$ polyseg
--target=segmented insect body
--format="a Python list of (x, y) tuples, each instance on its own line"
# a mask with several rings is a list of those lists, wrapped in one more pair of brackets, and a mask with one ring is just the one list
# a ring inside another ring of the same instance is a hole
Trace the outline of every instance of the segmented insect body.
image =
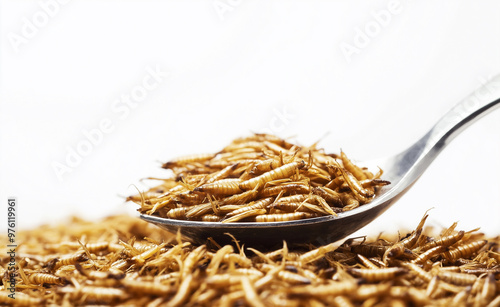
[(108, 271), (101, 271), (85, 270), (81, 265), (77, 263), (75, 266), (76, 270), (82, 275), (92, 280), (106, 279), (119, 280), (124, 278), (125, 274), (121, 271), (112, 269), (112, 268)]
[(111, 266), (112, 269), (121, 271), (125, 271), (127, 267), (131, 266), (130, 265), (129, 261), (125, 259), (121, 259), (112, 263)]
[(301, 306), (301, 301), (296, 299), (288, 298), (288, 297), (285, 293), (282, 293), (278, 294), (272, 294), (267, 297), (266, 297), (265, 301), (269, 306), (280, 307), (297, 307)]
[(374, 297), (381, 297), (389, 293), (389, 290), (391, 286), (391, 284), (388, 283), (384, 284), (372, 284), (360, 285), (354, 295), (358, 301), (364, 301)]
[(236, 254), (232, 253), (234, 254), (228, 254), (224, 256), (224, 261), (226, 261), (229, 263), (233, 263), (237, 264), (240, 268), (247, 268), (252, 266), (252, 261), (245, 256), (240, 254)]
[(342, 176), (340, 176), (331, 180), (331, 181), (324, 185), (324, 188), (326, 188), (330, 189), (334, 191), (339, 191), (340, 187), (344, 184), (344, 180)]
[(336, 216), (337, 215), (336, 213), (330, 206), (326, 201), (325, 199), (320, 196), (316, 195), (310, 195), (308, 199), (309, 200), (319, 205), (326, 213), (327, 216), (328, 214)]
[(204, 245), (200, 245), (200, 246), (193, 250), (186, 258), (183, 263), (182, 270), (180, 278), (182, 280), (190, 276), (191, 272), (196, 264), (200, 259), (202, 257), (206, 250), (206, 246)]
[(432, 274), (426, 271), (419, 266), (413, 263), (407, 262), (402, 262), (401, 265), (406, 268), (407, 268), (412, 272), (418, 277), (427, 282), (429, 282), (432, 280), (433, 276)]
[(324, 184), (328, 183), (331, 179), (330, 175), (325, 171), (314, 166), (312, 166), (302, 171), (302, 174), (306, 177), (310, 178), (311, 181), (315, 181), (318, 184)]
[[(484, 302), (488, 302), (492, 300), (494, 298), (497, 286), (496, 283), (495, 275), (491, 273), (487, 275), (483, 288), (481, 292), (482, 299)], [(497, 300), (499, 305), (500, 304), (500, 300)]]
[(289, 178), (291, 176), (296, 173), (296, 171), (304, 167), (305, 163), (302, 159), (301, 161), (291, 162), (271, 171), (265, 173), (257, 177), (244, 181), (239, 184), (240, 189), (245, 190), (249, 190), (254, 188), (258, 185), (261, 186), (265, 186), (266, 183), (273, 180), (285, 178)]
[(279, 203), (298, 202), (302, 202), (308, 199), (309, 195), (302, 194), (298, 194), (290, 196), (282, 197), (276, 202), (275, 200), (275, 203)]
[(305, 277), (311, 281), (311, 283), (318, 283), (318, 284), (323, 282), (323, 279), (319, 277), (316, 273), (308, 269), (304, 268), (299, 268), (298, 270), (300, 274), (301, 275)]
[(186, 213), (186, 217), (188, 218), (192, 218), (201, 216), (205, 215), (209, 213), (213, 213), (213, 208), (211, 203), (205, 203), (203, 204), (197, 205), (190, 208)]
[(224, 247), (220, 248), (212, 258), (206, 270), (208, 275), (210, 276), (214, 275), (217, 271), (221, 262), (223, 261), (225, 256), (229, 254), (234, 252), (234, 248), (230, 245), (225, 245)]
[(433, 268), (437, 268), (437, 272), (443, 271), (454, 272), (459, 272), (461, 271), (460, 267), (456, 266), (451, 266), (441, 267), (442, 263), (441, 261), (433, 264)]
[(315, 261), (323, 257), (327, 253), (335, 251), (340, 245), (340, 244), (335, 242), (329, 244), (310, 251), (304, 254), (299, 257), (299, 261), (305, 264)]
[(174, 297), (169, 301), (167, 305), (170, 306), (181, 306), (188, 298), (190, 292), (189, 292), (192, 286), (193, 276), (194, 275), (190, 274), (185, 277), (182, 281)]
[(173, 219), (186, 219), (186, 212), (191, 208), (187, 207), (180, 207), (178, 208), (170, 209), (167, 213), (167, 217)]
[(298, 194), (306, 194), (310, 192), (310, 187), (307, 185), (303, 183), (286, 183), (288, 184), (283, 184), (264, 188), (259, 194), (262, 197), (266, 197), (275, 196), (283, 192), (285, 195)]
[(343, 207), (342, 199), (340, 195), (336, 192), (326, 187), (315, 187), (312, 192), (326, 200), (328, 203), (334, 205), (334, 206)]
[(229, 204), (239, 205), (251, 200), (255, 199), (259, 193), (260, 192), (256, 189), (252, 190), (246, 191), (240, 194), (233, 195), (217, 201), (220, 206), (226, 205)]
[(414, 263), (418, 264), (422, 264), (431, 258), (448, 250), (447, 246), (440, 245), (442, 246), (437, 246), (429, 249), (423, 253), (413, 260), (411, 261)]
[(49, 262), (49, 266), (48, 264), (49, 269), (54, 270), (66, 265), (70, 265), (88, 260), (87, 255), (82, 252), (78, 252), (75, 254), (59, 258), (56, 258)]
[(475, 283), (477, 279), (477, 277), (473, 275), (462, 273), (452, 272), (442, 271), (444, 272), (439, 272), (438, 275), (442, 280), (449, 282), (456, 285), (471, 285)]
[(466, 258), (474, 254), (480, 250), (481, 248), (487, 244), (487, 240), (482, 240), (478, 241), (475, 241), (467, 244), (461, 245), (444, 253), (444, 257), (449, 261), (453, 261), (458, 259), (459, 258)]
[(110, 245), (109, 242), (98, 242), (94, 243), (89, 243), (84, 245), (87, 250), (91, 253), (94, 253), (108, 249), (109, 245)]
[(340, 169), (345, 181), (348, 185), (358, 200), (365, 202), (367, 202), (369, 197), (373, 197), (374, 194), (370, 191), (362, 187), (361, 183), (350, 173), (346, 171), (342, 168), (338, 168)]
[(370, 188), (383, 186), (391, 184), (390, 183), (390, 181), (378, 179), (367, 179), (360, 181), (360, 182), (363, 188)]
[(61, 285), (66, 283), (65, 279), (51, 274), (41, 273), (34, 273), (28, 276), (28, 278), (31, 283), (36, 284), (40, 284), (40, 285), (44, 284), (48, 284)]
[(429, 215), (425, 214), (424, 215), (417, 227), (411, 234), (408, 238), (405, 239), (400, 242), (406, 248), (413, 248), (419, 239), (423, 229), (423, 227), (428, 216)]
[(470, 288), (466, 288), (455, 295), (452, 300), (451, 303), (453, 306), (462, 306), (466, 305), (466, 303), (467, 299), (470, 294)]
[(318, 285), (298, 286), (293, 288), (288, 291), (290, 295), (295, 296), (318, 296), (316, 297), (331, 296), (345, 295), (352, 292), (356, 289), (357, 285), (356, 283), (349, 281), (343, 282), (332, 282), (325, 285)]
[(424, 306), (428, 304), (429, 304), (429, 298), (426, 294), (426, 291), (411, 287), (407, 289), (408, 295), (408, 296), (410, 300), (414, 304), (418, 306)]
[(229, 223), (238, 221), (251, 217), (262, 215), (267, 213), (267, 209), (252, 209), (250, 210), (245, 210), (245, 211), (222, 220), (222, 223)]
[(355, 276), (360, 277), (372, 282), (375, 281), (389, 280), (401, 275), (406, 274), (407, 270), (397, 267), (392, 267), (390, 268), (368, 269), (348, 268), (348, 272)]
[(383, 267), (387, 267), (387, 264), (382, 261), (379, 257), (372, 257), (368, 258), (368, 259), (379, 267), (381, 268)]
[(357, 166), (352, 163), (347, 157), (343, 151), (341, 151), (341, 159), (344, 166), (348, 171), (354, 175), (357, 180), (363, 180), (367, 179), (367, 177), (363, 170), (361, 169)]
[(273, 154), (279, 155), (289, 150), (289, 148), (285, 148), (281, 146), (282, 145), (277, 143), (271, 142), (266, 140), (266, 141), (263, 142), (265, 146), (269, 149), (275, 153)]
[(175, 204), (180, 203), (184, 205), (185, 206), (190, 206), (198, 204), (204, 201), (206, 197), (205, 195), (197, 193), (193, 193), (192, 191), (188, 191), (180, 193), (165, 204), (168, 206), (171, 203)]
[(312, 212), (317, 213), (321, 215), (326, 215), (331, 214), (323, 209), (323, 208), (316, 205), (305, 202), (290, 202), (286, 203), (280, 202), (281, 203), (273, 204), (271, 205), (271, 209), (278, 209), (289, 212), (297, 211), (304, 212)]
[(380, 245), (379, 245), (358, 244), (360, 245), (355, 245), (351, 246), (351, 250), (353, 253), (360, 254), (367, 257), (379, 256), (382, 257), (388, 248), (388, 247)]
[(405, 250), (404, 245), (401, 243), (397, 243), (387, 248), (382, 258), (384, 263), (387, 263), (387, 261), (389, 258), (393, 258), (398, 257), (404, 254)]
[(225, 178), (235, 171), (239, 164), (240, 163), (235, 163), (226, 167), (220, 171), (210, 175), (205, 178), (209, 177), (204, 183), (203, 181), (200, 183), (205, 184), (209, 184)]
[(378, 269), (379, 267), (370, 260), (364, 256), (360, 254), (355, 255), (362, 265), (363, 264), (366, 268), (371, 269)]
[(256, 290), (248, 277), (242, 277), (241, 282), (246, 300), (251, 306), (256, 307), (263, 307), (265, 306), (260, 297), (257, 293)]
[(293, 212), (295, 213), (273, 214), (257, 215), (254, 219), (258, 222), (274, 222), (287, 221), (296, 220), (315, 217), (317, 215), (313, 213), (303, 212)]
[(154, 281), (158, 282), (159, 283), (174, 283), (179, 278), (180, 274), (180, 272), (173, 272), (171, 273), (170, 273), (158, 275), (154, 277)]
[(255, 165), (250, 172), (252, 174), (261, 174), (272, 170), (280, 167), (283, 165), (282, 160), (281, 158), (277, 159), (276, 158), (272, 158), (256, 163)]
[(222, 179), (218, 181), (200, 186), (193, 189), (196, 192), (203, 192), (214, 195), (230, 195), (240, 193), (243, 191), (240, 188), (240, 179)]
[[(226, 273), (224, 274), (220, 274), (214, 275), (207, 277), (206, 282), (210, 285), (215, 287), (220, 288), (228, 287), (232, 285), (239, 285), (243, 276), (241, 275), (237, 275)], [(250, 279), (254, 280), (258, 278), (260, 276), (256, 276), (252, 275), (247, 277), (251, 278)]]
[(431, 242), (422, 247), (421, 250), (424, 251), (428, 250), (437, 246), (447, 246), (445, 247), (451, 246), (463, 238), (463, 237), (465, 233), (463, 230), (456, 233), (439, 239)]
[(486, 306), (489, 307), (499, 307), (500, 305), (500, 295), (498, 295)]
[(347, 211), (352, 210), (360, 206), (360, 203), (356, 198), (349, 194), (342, 194), (341, 196), (343, 211)]
[(434, 298), (436, 293), (439, 291), (439, 278), (438, 276), (434, 276), (428, 284), (426, 291), (426, 295), (432, 298)]
[(189, 302), (189, 306), (190, 305), (198, 304), (202, 306), (205, 305), (209, 305), (209, 304), (218, 294), (218, 292), (214, 289), (209, 289), (193, 298), (193, 296)]
[(287, 283), (294, 284), (311, 284), (311, 280), (308, 278), (299, 274), (284, 270), (283, 271), (279, 271), (277, 275), (280, 279), (287, 282)]
[(217, 215), (211, 214), (206, 214), (202, 216), (202, 220), (206, 222), (220, 222), (222, 218), (222, 217)]
[(120, 282), (124, 286), (126, 290), (133, 293), (151, 295), (162, 296), (166, 295), (170, 293), (174, 293), (176, 289), (174, 287), (156, 282), (152, 281), (140, 281), (125, 279)]
[(161, 244), (156, 246), (152, 248), (150, 248), (140, 254), (136, 256), (132, 257), (132, 260), (140, 264), (144, 263), (146, 260), (150, 258), (161, 250), (167, 243), (163, 243)]
[(332, 300), (332, 304), (333, 302), (334, 306), (341, 307), (353, 307), (355, 306), (348, 297), (344, 296), (345, 295), (341, 295), (339, 296), (335, 296)]
[[(273, 198), (268, 197), (270, 198), (265, 198), (255, 202), (251, 203), (250, 204), (239, 209), (235, 210), (231, 212), (226, 215), (227, 217), (231, 217), (244, 213), (248, 211), (252, 211), (265, 208), (273, 202)], [(267, 212), (265, 211), (260, 211), (264, 213), (258, 213), (260, 214), (264, 214)]]
[(253, 268), (238, 268), (233, 271), (236, 274), (240, 275), (249, 276), (247, 275), (258, 277), (262, 277), (265, 275), (261, 271)]

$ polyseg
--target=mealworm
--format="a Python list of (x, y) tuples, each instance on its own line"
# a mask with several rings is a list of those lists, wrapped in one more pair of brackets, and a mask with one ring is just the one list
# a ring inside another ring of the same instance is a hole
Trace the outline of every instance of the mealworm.
[(305, 162), (302, 160), (299, 162), (293, 162), (286, 164), (271, 171), (265, 173), (257, 177), (244, 181), (239, 184), (240, 189), (245, 190), (249, 190), (254, 188), (258, 185), (261, 186), (265, 186), (266, 183), (270, 181), (283, 178), (287, 178), (294, 174), (297, 170), (302, 168), (305, 166)]
[(466, 258), (474, 254), (487, 244), (487, 240), (479, 240), (481, 241), (477, 241), (462, 245), (448, 251), (448, 252), (444, 253), (444, 257), (448, 260), (451, 261), (455, 260), (459, 258)]
[(313, 213), (303, 212), (293, 212), (295, 213), (273, 214), (257, 215), (254, 219), (258, 222), (270, 222), (289, 221), (296, 220), (318, 216)]
[(361, 277), (369, 281), (374, 281), (389, 280), (401, 275), (407, 273), (407, 270), (400, 268), (393, 267), (393, 268), (366, 269), (350, 268), (348, 270), (348, 272), (356, 276)]
[(240, 179), (221, 179), (221, 180), (194, 188), (194, 192), (203, 192), (216, 195), (229, 195), (243, 192), (240, 186)]

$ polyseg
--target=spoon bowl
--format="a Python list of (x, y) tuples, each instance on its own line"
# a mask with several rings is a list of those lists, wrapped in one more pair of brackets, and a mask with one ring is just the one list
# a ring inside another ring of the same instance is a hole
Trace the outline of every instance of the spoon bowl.
[(295, 243), (311, 243), (317, 245), (324, 245), (342, 239), (371, 222), (398, 200), (416, 181), (450, 141), (466, 128), (483, 116), (500, 106), (500, 74), (489, 81), (449, 111), (419, 140), (403, 152), (385, 159), (359, 164), (374, 170), (377, 166), (384, 170), (384, 179), (389, 180), (391, 184), (382, 188), (371, 202), (352, 210), (340, 213), (336, 216), (325, 216), (293, 221), (260, 223), (251, 222), (227, 223), (177, 220), (141, 214), (141, 218), (171, 232), (180, 231), (184, 238), (198, 244), (205, 244), (208, 238), (213, 238), (218, 244), (226, 244), (232, 241), (230, 234), (244, 244), (256, 247), (269, 248), (281, 245), (283, 240)]

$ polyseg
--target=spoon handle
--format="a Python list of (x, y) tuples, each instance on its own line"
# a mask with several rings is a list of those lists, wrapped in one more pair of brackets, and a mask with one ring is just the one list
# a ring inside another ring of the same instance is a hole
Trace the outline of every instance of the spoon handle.
[(429, 165), (437, 156), (451, 141), (455, 137), (459, 134), (466, 128), (482, 117), (500, 106), (500, 75), (497, 75), (475, 91), (470, 95), (459, 103), (449, 111), (417, 142), (396, 157), (399, 166), (394, 174), (394, 179), (400, 179), (405, 178), (401, 184), (407, 187), (417, 179), (426, 170)]
[(433, 148), (439, 151), (446, 146), (449, 142), (466, 128), (484, 116), (500, 106), (500, 75), (497, 75), (475, 91), (445, 114), (429, 131), (429, 137), (426, 142), (426, 147), (429, 151)]

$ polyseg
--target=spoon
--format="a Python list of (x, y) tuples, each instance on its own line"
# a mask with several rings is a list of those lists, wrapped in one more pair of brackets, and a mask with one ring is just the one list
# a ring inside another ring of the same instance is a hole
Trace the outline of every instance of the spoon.
[(336, 216), (326, 216), (292, 221), (259, 223), (253, 222), (228, 223), (176, 220), (141, 214), (141, 218), (171, 232), (176, 233), (179, 229), (184, 238), (198, 244), (205, 244), (209, 237), (213, 238), (219, 245), (231, 243), (231, 238), (227, 233), (231, 234), (242, 243), (249, 246), (268, 248), (281, 245), (283, 240), (293, 243), (308, 243), (324, 245), (342, 239), (371, 222), (403, 196), (423, 173), (431, 163), (450, 142), (467, 127), (483, 116), (500, 106), (500, 74), (473, 93), (450, 110), (419, 140), (402, 152), (394, 156), (369, 163), (359, 163), (359, 165), (378, 167), (384, 170), (384, 179), (390, 181), (391, 185), (382, 188), (374, 199), (369, 203), (352, 210), (340, 213)]

